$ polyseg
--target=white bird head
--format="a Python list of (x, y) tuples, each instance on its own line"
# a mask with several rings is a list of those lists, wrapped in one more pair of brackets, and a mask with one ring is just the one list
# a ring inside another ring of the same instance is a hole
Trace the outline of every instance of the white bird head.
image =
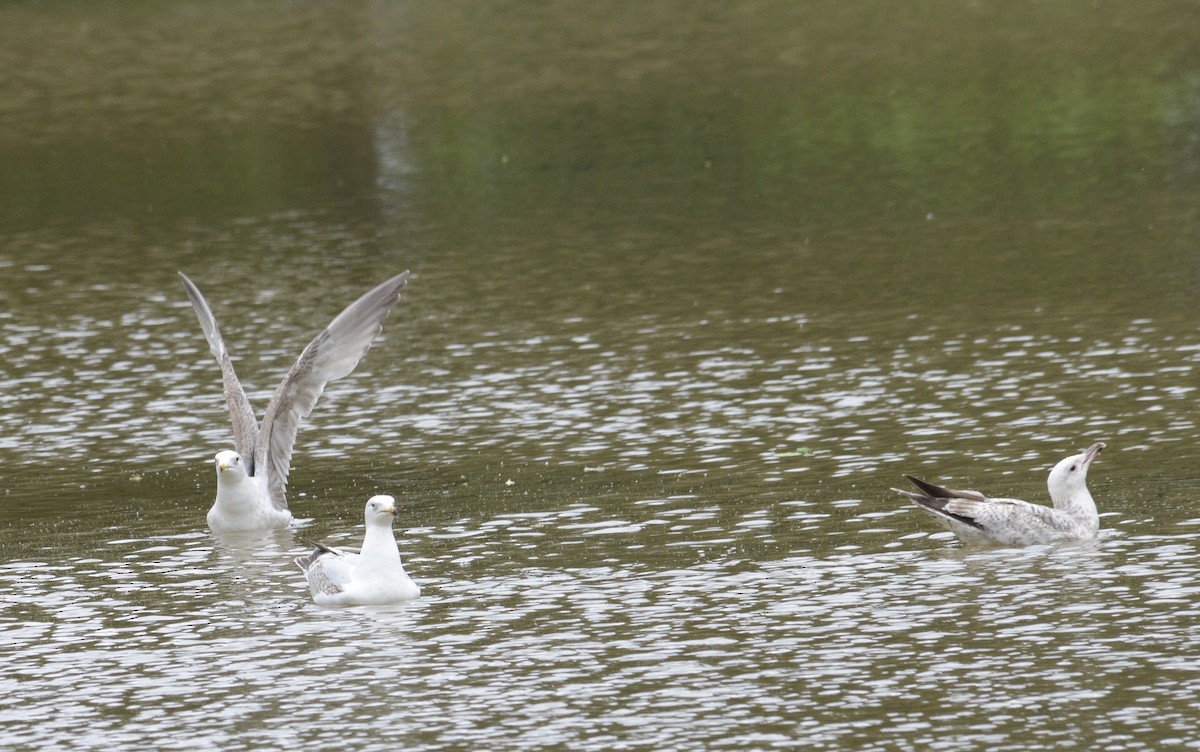
[(245, 464), (241, 457), (237, 452), (230, 450), (224, 450), (215, 455), (215, 464), (218, 478), (218, 482), (226, 481), (239, 480), (247, 476)]
[(1091, 496), (1086, 487), (1087, 472), (1091, 463), (1107, 445), (1099, 441), (1082, 453), (1068, 457), (1060, 461), (1050, 472), (1047, 483), (1050, 496), (1056, 507), (1075, 497), (1081, 493)]
[(369, 499), (365, 508), (365, 520), (368, 525), (372, 524), (390, 527), (396, 513), (395, 500), (391, 495), (376, 495)]

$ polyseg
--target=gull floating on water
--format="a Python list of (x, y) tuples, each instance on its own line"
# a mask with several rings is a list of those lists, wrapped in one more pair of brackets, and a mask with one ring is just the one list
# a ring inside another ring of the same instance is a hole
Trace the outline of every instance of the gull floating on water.
[(260, 425), (235, 372), (210, 307), (198, 288), (183, 273), (179, 274), (211, 350), (221, 367), (225, 398), (234, 431), (234, 450), (216, 453), (217, 491), (215, 501), (206, 518), (214, 533), (281, 528), (288, 526), (293, 518), (285, 497), (292, 453), (300, 421), (310, 414), (328, 382), (350, 375), (382, 329), (382, 323), (399, 298), (410, 274), (406, 271), (377, 286), (347, 307), (307, 346), (273, 394)]
[(1021, 546), (1095, 538), (1099, 529), (1099, 518), (1094, 501), (1086, 485), (1088, 467), (1105, 447), (1105, 443), (1096, 443), (1084, 452), (1062, 460), (1050, 472), (1047, 483), (1053, 507), (1008, 498), (989, 498), (975, 491), (953, 490), (925, 482), (909, 475), (904, 476), (919, 489), (919, 493), (892, 488), (897, 492), (909, 498), (921, 509), (968, 544), (983, 545)]
[(360, 553), (350, 553), (321, 544), (309, 555), (293, 559), (297, 566), (305, 573), (314, 601), (320, 605), (381, 605), (416, 599), (420, 594), (420, 589), (404, 570), (392, 529), (392, 522), (396, 512), (394, 497), (376, 494), (367, 503), (365, 509), (365, 535)]

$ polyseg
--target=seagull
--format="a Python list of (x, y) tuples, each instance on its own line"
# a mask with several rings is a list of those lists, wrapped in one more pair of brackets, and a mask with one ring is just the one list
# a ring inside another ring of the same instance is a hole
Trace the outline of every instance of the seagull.
[(217, 485), (216, 499), (206, 518), (210, 529), (217, 533), (285, 528), (293, 521), (286, 498), (290, 462), (300, 421), (310, 414), (327, 383), (349, 375), (366, 353), (408, 280), (408, 270), (373, 288), (341, 312), (306, 348), (276, 389), (268, 405), (261, 426), (238, 379), (210, 307), (198, 288), (184, 273), (179, 274), (213, 355), (221, 366), (225, 398), (234, 433), (234, 449), (215, 454)]
[(376, 495), (369, 499), (365, 508), (365, 537), (359, 553), (351, 553), (318, 543), (310, 555), (295, 558), (294, 563), (305, 573), (315, 604), (339, 606), (392, 604), (417, 598), (421, 591), (404, 570), (393, 532), (392, 523), (396, 510), (394, 497), (386, 495)]
[(954, 490), (931, 484), (909, 475), (903, 476), (919, 489), (919, 493), (893, 488), (892, 490), (912, 500), (917, 506), (966, 543), (977, 545), (1024, 546), (1068, 540), (1081, 540), (1095, 538), (1099, 529), (1099, 518), (1094, 501), (1086, 485), (1088, 468), (1106, 445), (1096, 442), (1085, 451), (1062, 460), (1050, 472), (1047, 483), (1053, 507), (1008, 498), (990, 498), (976, 491)]

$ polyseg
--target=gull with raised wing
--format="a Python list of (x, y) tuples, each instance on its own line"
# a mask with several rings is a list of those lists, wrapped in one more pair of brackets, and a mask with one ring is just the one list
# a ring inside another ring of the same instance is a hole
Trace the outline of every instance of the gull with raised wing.
[(415, 599), (422, 592), (404, 570), (392, 527), (396, 510), (394, 498), (386, 495), (375, 495), (367, 503), (365, 509), (365, 533), (362, 547), (358, 553), (347, 552), (319, 543), (310, 555), (295, 558), (294, 562), (305, 574), (315, 603), (322, 605), (349, 606), (354, 605), (383, 605)]
[(1105, 447), (1105, 443), (1096, 443), (1082, 453), (1063, 459), (1050, 472), (1047, 483), (1053, 507), (1013, 499), (988, 497), (976, 491), (954, 490), (928, 483), (909, 475), (904, 475), (921, 493), (916, 493), (899, 489), (892, 490), (912, 500), (917, 506), (966, 543), (977, 545), (1022, 546), (1095, 538), (1099, 529), (1099, 517), (1093, 498), (1086, 485), (1089, 466)]
[(327, 383), (349, 375), (366, 353), (408, 280), (407, 270), (372, 289), (342, 311), (320, 334), (309, 343), (273, 394), (260, 425), (238, 378), (210, 307), (199, 290), (183, 272), (179, 274), (211, 350), (222, 370), (225, 399), (234, 431), (234, 449), (216, 453), (217, 494), (206, 520), (214, 533), (285, 528), (293, 519), (285, 499), (291, 458), (300, 421), (310, 414)]

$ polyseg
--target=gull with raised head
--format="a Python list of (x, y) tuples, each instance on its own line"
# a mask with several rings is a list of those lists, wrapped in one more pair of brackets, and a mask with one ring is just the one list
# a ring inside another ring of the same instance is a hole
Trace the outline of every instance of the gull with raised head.
[(392, 527), (396, 510), (394, 498), (387, 495), (377, 495), (370, 498), (365, 507), (365, 533), (362, 547), (357, 554), (321, 544), (309, 555), (295, 558), (294, 562), (305, 574), (314, 602), (320, 605), (383, 605), (415, 599), (420, 595), (420, 589), (404, 570)]
[(1099, 517), (1095, 503), (1086, 483), (1089, 466), (1105, 447), (1105, 443), (1096, 443), (1085, 451), (1062, 460), (1050, 472), (1047, 484), (1053, 507), (1033, 504), (1017, 499), (991, 498), (975, 491), (949, 489), (923, 481), (910, 475), (904, 475), (918, 489), (919, 493), (893, 488), (892, 490), (912, 500), (916, 506), (969, 545), (1022, 546), (1095, 538), (1099, 529)]
[(344, 310), (309, 343), (273, 394), (260, 425), (240, 383), (210, 307), (200, 291), (184, 273), (178, 273), (211, 350), (222, 370), (224, 394), (234, 433), (234, 449), (218, 452), (215, 457), (217, 485), (216, 499), (206, 518), (214, 533), (285, 528), (293, 521), (286, 497), (291, 458), (300, 421), (309, 415), (328, 382), (350, 375), (370, 347), (408, 280), (407, 270), (370, 290)]

